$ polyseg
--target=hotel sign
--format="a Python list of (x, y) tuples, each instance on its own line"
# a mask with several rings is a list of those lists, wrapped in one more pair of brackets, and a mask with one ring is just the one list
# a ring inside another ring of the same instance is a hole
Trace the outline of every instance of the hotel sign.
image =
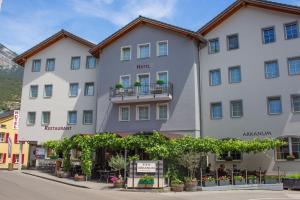
[(45, 126), (44, 129), (45, 130), (55, 131), (64, 130), (71, 130), (72, 127), (70, 126)]
[(147, 69), (151, 68), (149, 64), (138, 64), (137, 67), (137, 69)]
[(154, 162), (137, 162), (137, 172), (140, 173), (155, 173), (157, 169), (156, 163)]
[(248, 132), (244, 132), (243, 135), (244, 136), (248, 137), (252, 137), (267, 136), (272, 136), (272, 135), (271, 131), (246, 131)]
[(18, 110), (14, 110), (13, 124), (13, 128), (14, 130), (18, 130), (19, 128), (19, 121), (20, 111)]

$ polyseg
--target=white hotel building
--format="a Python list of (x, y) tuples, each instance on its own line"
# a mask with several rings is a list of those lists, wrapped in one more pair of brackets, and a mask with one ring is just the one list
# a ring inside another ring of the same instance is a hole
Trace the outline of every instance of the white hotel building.
[[(66, 31), (61, 31), (17, 57), (15, 61), (24, 67), (24, 75), (21, 110), (20, 133), (20, 140), (33, 141), (35, 145), (51, 139), (58, 139), (80, 133), (96, 133), (120, 128), (120, 132), (132, 132), (140, 124), (150, 130), (156, 129), (171, 134), (187, 134), (189, 130), (196, 136), (211, 136), (219, 138), (235, 138), (246, 139), (270, 137), (276, 138), (283, 137), (289, 143), (285, 147), (262, 154), (249, 154), (241, 155), (235, 152), (228, 152), (240, 168), (255, 169), (261, 168), (269, 173), (275, 173), (279, 167), (284, 172), (300, 171), (300, 36), (299, 32), (300, 14), (300, 7), (260, 0), (238, 0), (196, 32), (191, 31), (143, 17), (138, 18), (99, 44), (95, 45)], [(121, 66), (129, 63), (120, 60), (126, 53), (135, 67), (141, 63), (146, 66), (141, 72), (155, 74), (151, 65), (172, 65), (179, 61), (195, 59), (185, 82), (178, 82), (175, 76), (185, 72), (168, 66), (168, 80), (173, 81), (174, 94), (156, 104), (157, 99), (136, 100), (134, 103), (126, 101), (109, 110), (109, 105), (104, 103), (111, 100), (104, 90), (110, 88), (102, 85), (112, 79), (135, 72), (132, 68), (106, 70), (110, 59)], [(133, 44), (140, 43), (138, 33), (143, 33), (148, 29), (147, 36), (152, 41), (168, 41), (165, 47), (169, 50), (164, 60), (155, 59), (155, 43), (150, 51), (150, 44), (143, 48), (142, 53), (149, 51), (149, 61), (135, 62), (135, 51), (141, 50)], [(190, 48), (189, 53), (196, 49), (197, 56), (192, 58), (173, 49), (182, 47), (180, 45), (196, 46), (199, 48)], [(210, 155), (208, 161), (215, 167), (222, 163), (227, 164), (222, 158), (217, 159), (214, 155)], [(176, 121), (186, 109), (196, 111), (190, 116), (186, 113), (183, 118)], [(190, 124), (183, 130), (171, 128), (180, 124), (183, 128), (186, 123)], [(296, 157), (295, 161), (287, 161), (286, 157), (291, 154)], [(107, 122), (102, 119), (109, 115), (110, 126), (104, 126)], [(162, 121), (155, 120), (155, 116), (168, 116)], [(151, 108), (162, 103), (167, 106), (151, 110)], [(140, 115), (148, 119), (142, 122), (137, 122)], [(176, 92), (179, 87), (183, 89), (179, 96)], [(143, 110), (133, 110), (144, 105)], [(183, 94), (187, 96), (192, 95), (193, 98), (184, 98)], [(110, 112), (122, 112), (118, 114), (110, 114)], [(127, 120), (119, 121), (120, 116)], [(145, 108), (144, 103), (150, 106)]]

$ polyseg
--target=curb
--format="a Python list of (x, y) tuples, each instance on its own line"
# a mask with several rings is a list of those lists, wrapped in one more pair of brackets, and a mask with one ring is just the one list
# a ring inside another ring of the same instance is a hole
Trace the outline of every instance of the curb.
[(49, 178), (42, 176), (26, 172), (21, 172), (24, 174), (29, 175), (40, 178), (52, 181), (63, 184), (76, 187), (81, 188), (90, 189), (92, 189), (86, 186), (80, 185), (69, 183), (62, 181), (60, 181), (55, 179)]

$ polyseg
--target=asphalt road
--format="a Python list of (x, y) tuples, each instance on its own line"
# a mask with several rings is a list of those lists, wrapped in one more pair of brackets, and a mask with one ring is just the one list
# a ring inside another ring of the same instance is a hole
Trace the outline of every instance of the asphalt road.
[(66, 185), (34, 177), (16, 172), (0, 171), (0, 200), (296, 200), (300, 200), (300, 191), (279, 191), (235, 191), (213, 192), (167, 193), (125, 192), (106, 190), (100, 190), (84, 189)]

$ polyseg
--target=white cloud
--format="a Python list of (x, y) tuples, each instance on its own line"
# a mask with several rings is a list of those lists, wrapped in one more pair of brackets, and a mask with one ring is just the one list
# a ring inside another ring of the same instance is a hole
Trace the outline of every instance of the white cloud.
[(109, 21), (119, 26), (123, 26), (139, 15), (141, 15), (152, 18), (157, 19), (168, 18), (172, 17), (175, 11), (176, 0), (125, 0), (121, 1), (111, 0), (93, 0), (89, 1), (77, 0), (72, 0), (74, 10), (78, 12), (86, 15), (98, 17)]
[(0, 13), (1, 11), (3, 0), (0, 0)]

